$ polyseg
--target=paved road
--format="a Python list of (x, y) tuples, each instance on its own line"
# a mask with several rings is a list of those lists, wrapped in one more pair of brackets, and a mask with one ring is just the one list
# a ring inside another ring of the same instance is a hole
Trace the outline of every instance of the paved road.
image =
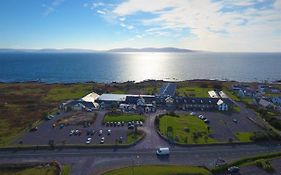
[(258, 145), (252, 144), (254, 145), (224, 146), (215, 146), (209, 147), (205, 146), (199, 147), (189, 147), (185, 148), (181, 147), (177, 147), (171, 148), (171, 154), (169, 159), (160, 159), (155, 156), (155, 149), (147, 148), (149, 149), (138, 149), (134, 148), (113, 150), (115, 149), (69, 149), (59, 150), (19, 151), (18, 152), (4, 151), (0, 152), (0, 163), (16, 163), (27, 162), (48, 161), (57, 160), (64, 164), (70, 164), (72, 167), (72, 174), (79, 175), (98, 174), (105, 170), (125, 166), (135, 166), (147, 164), (171, 164), (194, 165), (200, 165), (209, 167), (213, 166), (216, 159), (220, 157), (228, 161), (241, 158), (241, 157), (264, 153), (281, 151), (281, 145)]

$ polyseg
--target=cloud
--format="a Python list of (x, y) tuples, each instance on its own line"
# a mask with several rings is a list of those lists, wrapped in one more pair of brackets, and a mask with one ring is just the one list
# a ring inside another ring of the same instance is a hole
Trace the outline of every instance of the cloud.
[(133, 25), (129, 25), (122, 22), (121, 21), (120, 26), (129, 30), (135, 29), (134, 28), (134, 26)]
[(105, 11), (101, 10), (97, 10), (97, 13), (103, 15), (107, 14), (106, 13)]
[[(203, 48), (208, 50), (225, 51), (237, 51), (241, 50), (256, 51), (261, 51), (265, 50), (272, 51), (280, 50), (281, 40), (281, 16), (280, 14), (281, 0), (270, 1), (262, 0), (231, 0), (225, 1), (203, 0), (152, 0), (127, 0), (115, 6), (112, 11), (116, 18), (134, 19), (139, 27), (150, 36), (154, 34), (157, 35), (169, 36), (175, 33), (181, 33), (181, 37), (176, 44), (198, 49)], [(120, 26), (126, 27), (125, 23)]]
[(47, 16), (56, 10), (56, 8), (57, 8), (66, 1), (64, 0), (54, 0), (48, 5), (44, 4), (42, 5), (45, 9), (45, 11), (43, 13), (44, 16)]

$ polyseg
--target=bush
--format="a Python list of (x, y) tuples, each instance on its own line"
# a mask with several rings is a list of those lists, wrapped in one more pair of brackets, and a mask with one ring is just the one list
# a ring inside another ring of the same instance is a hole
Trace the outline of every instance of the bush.
[(256, 166), (266, 171), (272, 173), (270, 172), (274, 172), (274, 170), (269, 161), (264, 159), (260, 159), (255, 161)]

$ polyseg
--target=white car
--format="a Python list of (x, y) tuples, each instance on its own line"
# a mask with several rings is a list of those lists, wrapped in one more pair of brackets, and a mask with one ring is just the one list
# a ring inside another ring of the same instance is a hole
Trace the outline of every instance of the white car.
[(101, 130), (99, 130), (99, 136), (102, 135), (103, 131)]
[(103, 136), (100, 141), (101, 144), (103, 144), (105, 139)]
[(92, 139), (93, 138), (88, 137), (86, 143), (86, 144), (90, 144)]
[(190, 112), (190, 116), (191, 114), (192, 116), (196, 114), (195, 112)]
[(70, 136), (74, 134), (75, 131), (73, 130), (71, 130), (69, 134)]
[(108, 135), (112, 134), (111, 133), (111, 129), (108, 129), (107, 132)]

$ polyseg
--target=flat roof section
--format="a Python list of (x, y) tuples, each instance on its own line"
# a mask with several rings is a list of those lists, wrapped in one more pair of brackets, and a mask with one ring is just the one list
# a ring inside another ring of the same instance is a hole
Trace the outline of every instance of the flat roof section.
[(139, 95), (123, 94), (103, 94), (97, 98), (99, 99), (97, 100), (104, 101), (112, 101), (123, 102), (125, 101), (127, 96), (140, 97), (156, 97), (152, 95)]

